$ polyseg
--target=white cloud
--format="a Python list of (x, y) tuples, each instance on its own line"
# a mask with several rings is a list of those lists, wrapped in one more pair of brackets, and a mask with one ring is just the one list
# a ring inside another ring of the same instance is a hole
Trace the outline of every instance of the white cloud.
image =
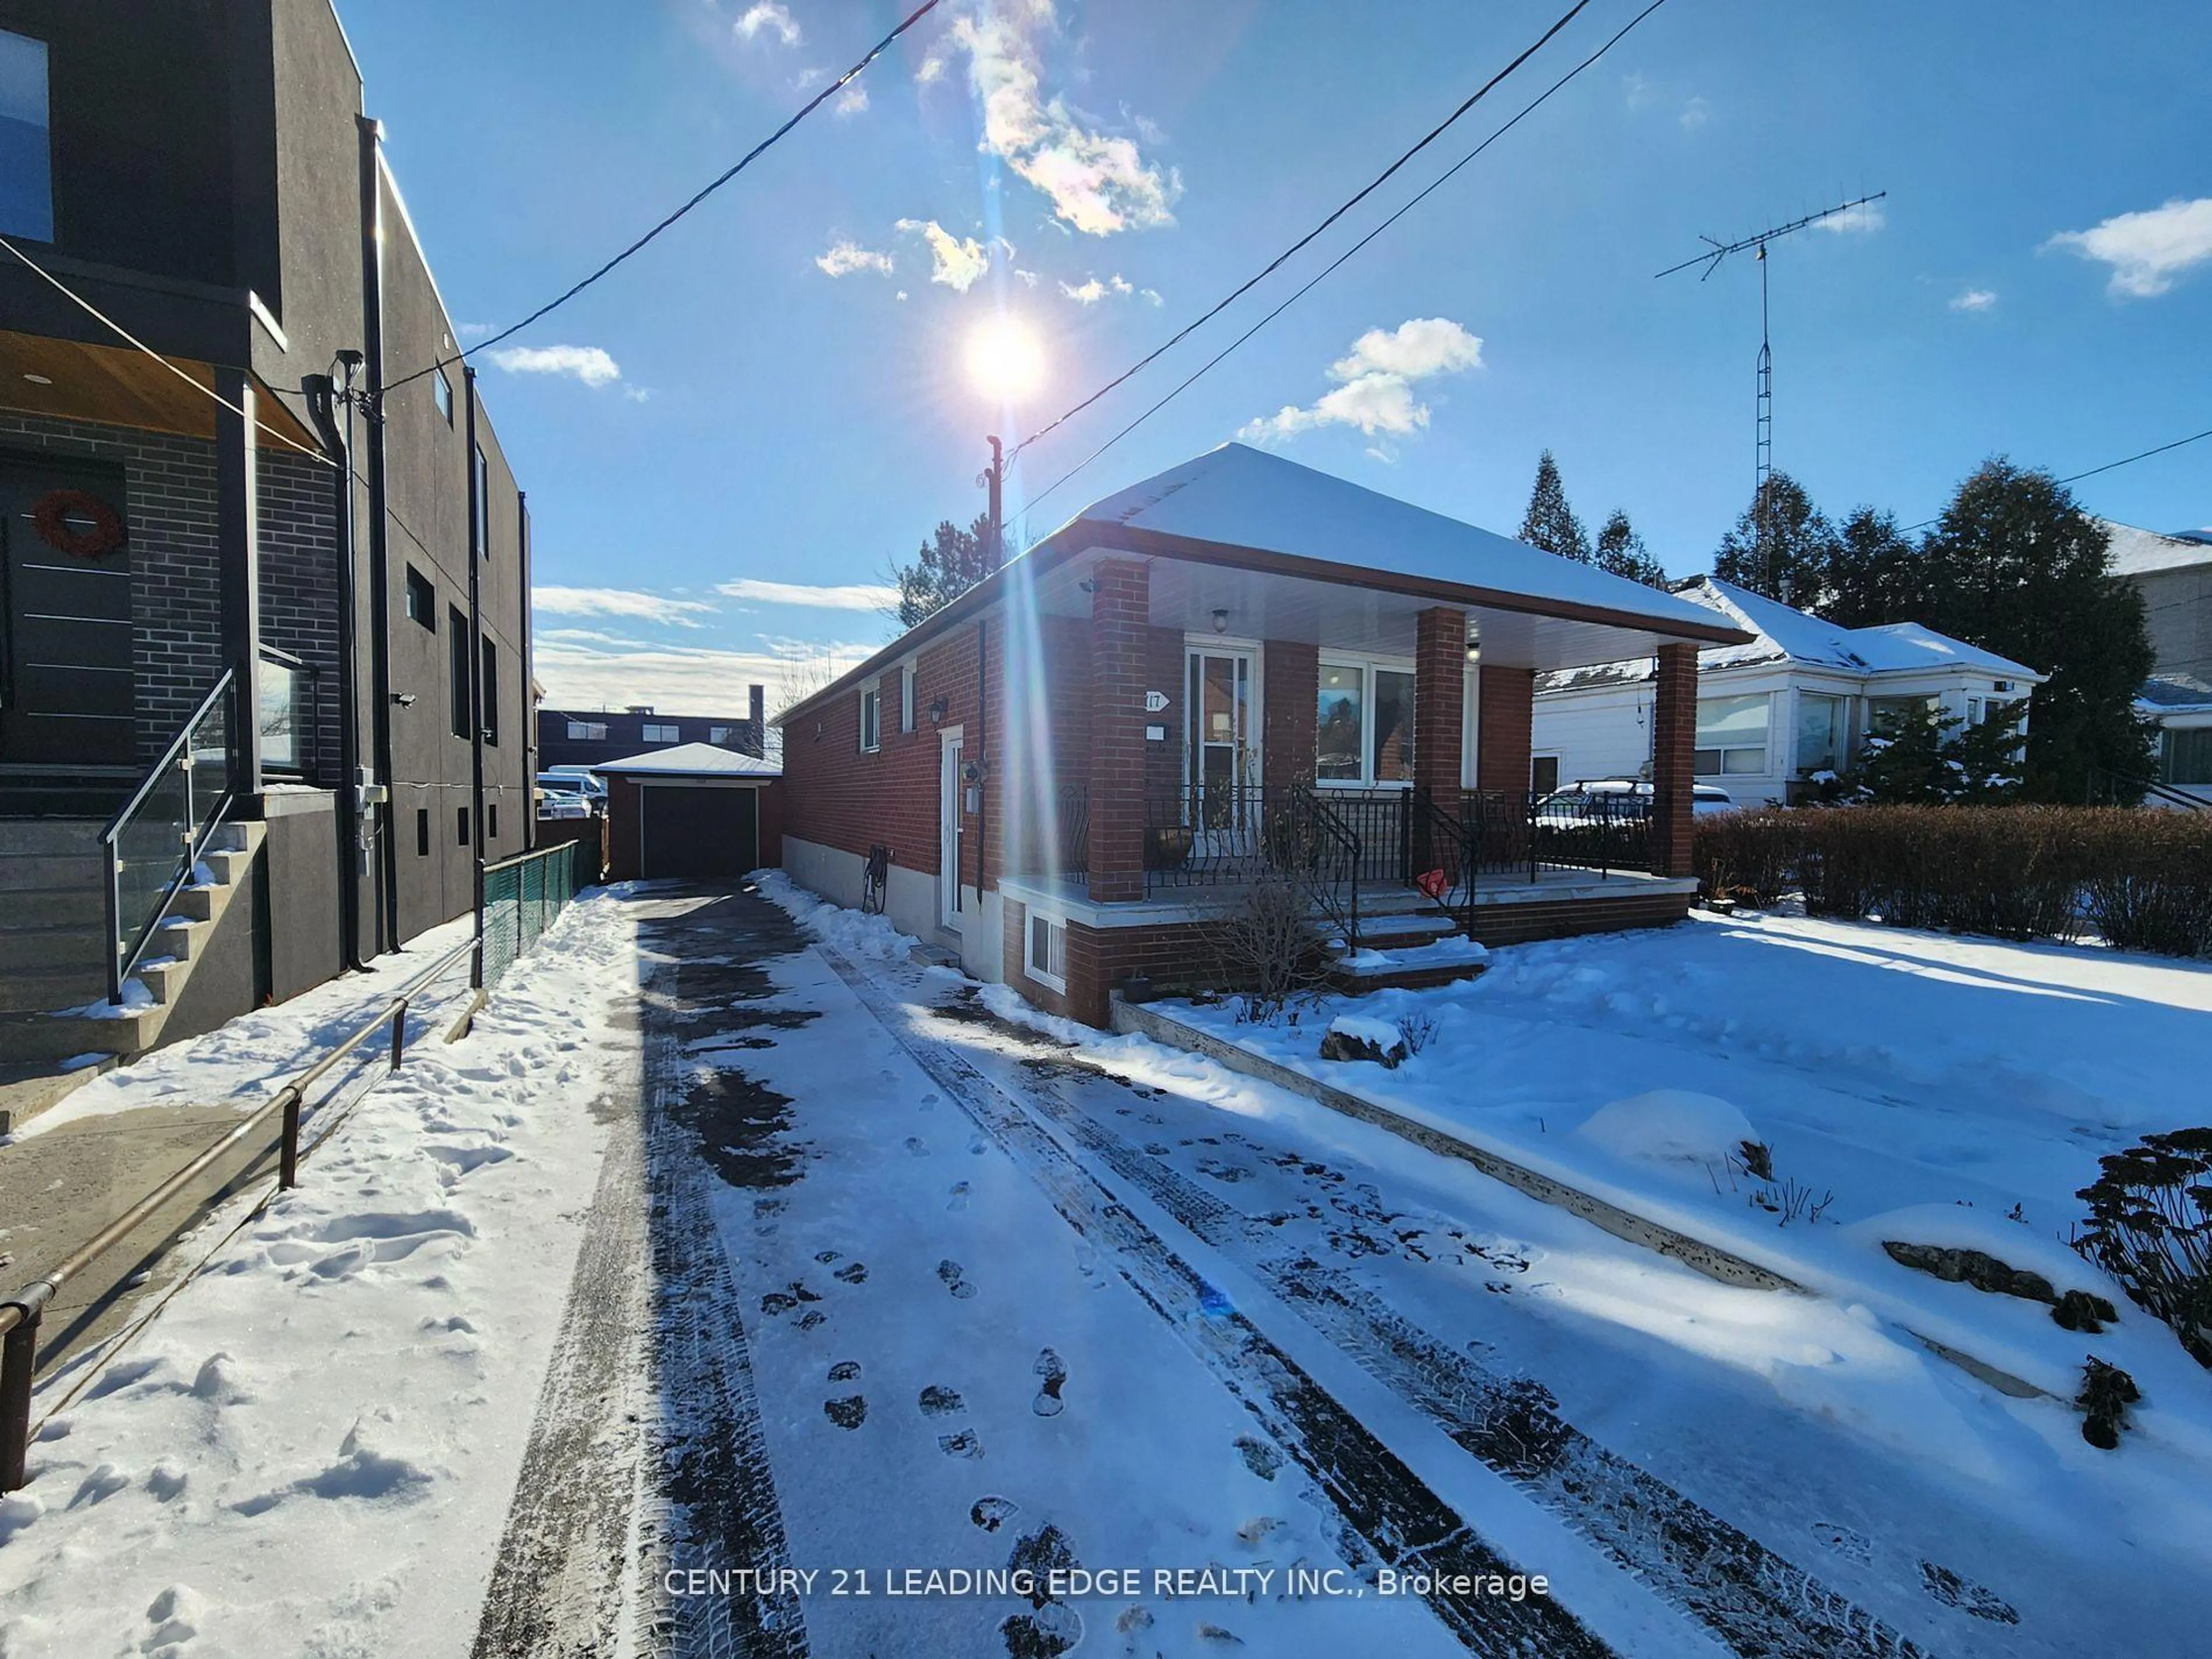
[(889, 276), (894, 270), (893, 260), (888, 253), (865, 248), (849, 238), (837, 238), (826, 252), (816, 258), (814, 263), (827, 275), (835, 278), (861, 270), (872, 270)]
[(985, 118), (981, 148), (1003, 158), (1013, 172), (1051, 199), (1055, 215), (1079, 231), (1098, 235), (1174, 223), (1171, 206), (1182, 190), (1178, 173), (1146, 161), (1134, 140), (1092, 130), (1076, 117), (1061, 96), (1044, 97), (1036, 36), (1056, 28), (1050, 0), (1030, 0), (1029, 6), (957, 20), (951, 39), (969, 54), (970, 79)]
[(1040, 280), (1039, 274), (1036, 271), (1024, 269), (1016, 268), (1012, 274), (1027, 287), (1033, 289), (1036, 287)]
[(1103, 282), (1093, 274), (1081, 285), (1072, 285), (1063, 281), (1058, 284), (1061, 291), (1066, 297), (1085, 307), (1095, 305), (1109, 295), (1127, 296), (1136, 292), (1133, 286), (1116, 272)]
[(902, 289), (896, 291), (895, 297), (897, 301), (904, 301), (909, 297), (907, 290)]
[(747, 603), (845, 611), (878, 611), (896, 606), (899, 596), (896, 587), (868, 584), (820, 585), (777, 582), (754, 579), (740, 579), (717, 585), (717, 592), (729, 598)]
[(1632, 72), (1623, 77), (1623, 85), (1627, 109), (1632, 112), (1642, 110), (1650, 103), (1654, 95), (1653, 83), (1644, 74)]
[(1158, 290), (1149, 288), (1143, 288), (1139, 290), (1139, 296), (1151, 305), (1157, 307), (1164, 304), (1164, 298)]
[(914, 77), (917, 82), (925, 84), (933, 83), (941, 79), (946, 68), (945, 59), (940, 54), (933, 52), (924, 56), (916, 68)]
[(658, 623), (691, 627), (700, 625), (690, 618), (696, 614), (714, 612), (717, 607), (706, 602), (678, 599), (638, 590), (536, 585), (532, 591), (533, 610), (553, 615), (616, 617)]
[(1455, 321), (1440, 318), (1410, 319), (1394, 331), (1373, 329), (1358, 337), (1349, 353), (1330, 366), (1328, 374), (1340, 384), (1306, 408), (1292, 404), (1247, 424), (1237, 435), (1257, 441), (1282, 439), (1329, 424), (1354, 427), (1367, 436), (1407, 434), (1427, 426), (1431, 410), (1414, 395), (1414, 383), (1437, 375), (1462, 372), (1480, 366), (1482, 342)]
[(932, 281), (964, 293), (984, 274), (989, 262), (984, 247), (974, 239), (959, 239), (936, 222), (901, 218), (894, 227), (901, 232), (921, 234), (928, 244), (933, 258)]
[(572, 376), (588, 386), (599, 387), (621, 380), (620, 367), (609, 353), (600, 348), (562, 344), (543, 347), (509, 347), (492, 349), (488, 355), (495, 366), (509, 373)]
[(766, 31), (773, 33), (785, 46), (796, 46), (803, 39), (801, 28), (787, 7), (777, 0), (757, 0), (736, 21), (735, 29), (739, 37), (750, 40)]
[(1841, 212), (1817, 221), (1814, 228), (1836, 234), (1869, 233), (1879, 231), (1886, 227), (1886, 215), (1879, 204), (1863, 202)]
[(2170, 290), (2177, 276), (2212, 258), (2212, 196), (2189, 200), (2175, 198), (2159, 208), (2117, 215), (2085, 231), (2060, 233), (2045, 246), (2064, 247), (2112, 267), (2106, 292), (2115, 298), (2154, 297)]
[(1685, 104), (1678, 118), (1679, 124), (1686, 130), (1694, 131), (1705, 125), (1711, 118), (1711, 107), (1707, 100), (1701, 96), (1692, 96)]
[(849, 117), (866, 110), (869, 106), (869, 97), (866, 88), (861, 82), (855, 81), (848, 85), (845, 89), (832, 103), (833, 114), (842, 117)]
[(754, 651), (678, 647), (629, 649), (580, 641), (537, 644), (532, 653), (532, 672), (547, 690), (546, 706), (579, 711), (646, 704), (672, 711), (742, 709), (749, 684), (765, 684), (771, 713), (791, 702), (790, 692), (804, 684), (819, 684), (857, 665), (877, 647), (843, 641), (778, 643)]
[(1948, 308), (1955, 312), (1976, 313), (1987, 311), (1993, 307), (1998, 297), (1994, 290), (1968, 287), (1948, 301)]

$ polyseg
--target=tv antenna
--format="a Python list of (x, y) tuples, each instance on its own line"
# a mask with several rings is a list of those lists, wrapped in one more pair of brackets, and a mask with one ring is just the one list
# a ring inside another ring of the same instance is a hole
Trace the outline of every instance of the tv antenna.
[(1887, 191), (1875, 192), (1759, 232), (1752, 236), (1726, 244), (1701, 235), (1709, 250), (1656, 274), (1658, 278), (1701, 265), (1700, 282), (1706, 281), (1729, 255), (1753, 252), (1760, 273), (1761, 342), (1757, 361), (1753, 499), (1760, 562), (1770, 591), (1777, 589), (1773, 541), (1769, 527), (1771, 511), (1768, 486), (1771, 472), (1771, 356), (1769, 333), (1768, 243), (1823, 222), (1871, 205), (1886, 198)]

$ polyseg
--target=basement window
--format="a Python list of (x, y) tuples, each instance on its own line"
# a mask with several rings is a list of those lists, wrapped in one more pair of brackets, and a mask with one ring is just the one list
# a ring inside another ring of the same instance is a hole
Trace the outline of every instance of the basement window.
[(1026, 969), (1030, 978), (1063, 994), (1066, 991), (1066, 931), (1064, 921), (1033, 913), (1029, 917)]

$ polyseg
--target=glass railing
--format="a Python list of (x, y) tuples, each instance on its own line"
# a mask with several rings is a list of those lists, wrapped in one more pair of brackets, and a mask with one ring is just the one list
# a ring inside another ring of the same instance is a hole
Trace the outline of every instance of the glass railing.
[(124, 984), (143, 959), (164, 953), (149, 947), (177, 893), (191, 882), (194, 870), (234, 799), (236, 782), (233, 769), (236, 723), (234, 675), (226, 670), (130, 799), (101, 835), (108, 881), (110, 1001), (122, 1002)]

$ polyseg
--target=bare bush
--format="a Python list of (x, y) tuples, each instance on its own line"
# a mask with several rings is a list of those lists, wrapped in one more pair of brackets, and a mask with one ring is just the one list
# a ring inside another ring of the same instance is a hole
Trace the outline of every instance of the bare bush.
[(1435, 1016), (1425, 1011), (1417, 1010), (1403, 1017), (1398, 1023), (1400, 1032), (1406, 1044), (1409, 1055), (1418, 1055), (1432, 1040), (1438, 1028), (1438, 1023)]
[(1223, 988), (1244, 994), (1239, 1018), (1251, 1023), (1273, 1024), (1293, 999), (1318, 993), (1325, 984), (1328, 963), (1322, 933), (1316, 920), (1312, 898), (1304, 884), (1291, 874), (1272, 868), (1261, 871), (1224, 898), (1205, 920), (1204, 933)]
[(2100, 1179), (2076, 1194), (2090, 1206), (2090, 1223), (2072, 1242), (2074, 1249), (2118, 1280), (2135, 1304), (2172, 1328), (2185, 1349), (2202, 1364), (2212, 1369), (2212, 1129), (2197, 1128), (2147, 1134), (2140, 1146), (2101, 1158)]

